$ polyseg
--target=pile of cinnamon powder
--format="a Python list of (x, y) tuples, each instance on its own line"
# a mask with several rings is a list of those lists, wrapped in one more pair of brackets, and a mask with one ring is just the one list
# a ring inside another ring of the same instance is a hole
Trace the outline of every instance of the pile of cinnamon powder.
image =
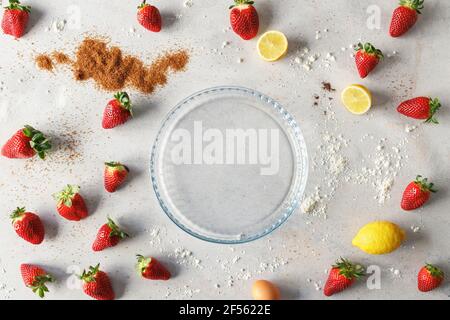
[[(144, 93), (149, 94), (153, 92), (157, 86), (164, 86), (167, 82), (168, 73), (172, 71), (176, 72), (184, 70), (189, 60), (189, 53), (185, 50), (181, 50), (165, 53), (158, 58), (150, 65), (145, 65), (138, 57), (123, 54), (121, 49), (115, 46), (109, 47), (105, 40), (93, 38), (85, 38), (76, 51), (76, 60), (72, 61), (67, 55), (61, 52), (55, 52), (50, 55), (40, 55), (36, 58), (36, 62), (39, 68), (52, 71), (53, 64), (70, 64), (76, 81), (84, 81), (92, 78), (100, 88), (109, 91), (116, 91), (128, 87), (132, 87)], [(43, 63), (44, 59), (50, 62), (51, 67), (49, 68)]]

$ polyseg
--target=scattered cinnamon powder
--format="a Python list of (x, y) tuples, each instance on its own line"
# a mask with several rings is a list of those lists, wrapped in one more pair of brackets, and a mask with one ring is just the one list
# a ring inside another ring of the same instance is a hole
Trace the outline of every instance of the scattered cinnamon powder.
[(58, 65), (59, 64), (71, 64), (72, 62), (71, 60), (65, 53), (56, 51), (52, 53), (52, 57)]
[(337, 91), (332, 87), (331, 83), (327, 82), (323, 81), (325, 82), (322, 82), (322, 89), (324, 89), (326, 91), (330, 92)]
[[(104, 39), (90, 38), (85, 38), (76, 51), (76, 60), (72, 62), (66, 54), (59, 52), (52, 53), (52, 57), (57, 64), (71, 64), (74, 77), (77, 81), (84, 81), (92, 78), (100, 88), (109, 91), (116, 91), (128, 87), (132, 87), (144, 93), (148, 94), (153, 93), (157, 86), (164, 86), (167, 82), (167, 78), (170, 72), (175, 72), (184, 70), (189, 60), (189, 53), (185, 50), (181, 50), (165, 53), (156, 59), (151, 65), (147, 66), (137, 57), (130, 55), (125, 55), (119, 47), (115, 46), (108, 47), (108, 43)], [(48, 56), (44, 55), (40, 55), (40, 59), (47, 58), (50, 63), (52, 62)]]
[(53, 64), (51, 58), (44, 54), (39, 54), (35, 59), (35, 61), (38, 67), (39, 68), (43, 70), (52, 71), (53, 69)]

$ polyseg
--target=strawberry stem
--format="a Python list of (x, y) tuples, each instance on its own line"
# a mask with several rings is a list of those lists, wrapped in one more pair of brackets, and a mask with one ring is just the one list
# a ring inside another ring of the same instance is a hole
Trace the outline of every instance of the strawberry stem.
[(107, 167), (116, 169), (121, 171), (123, 170), (127, 170), (125, 171), (129, 172), (129, 168), (128, 167), (124, 165), (119, 162), (105, 162), (105, 164)]
[(434, 184), (430, 182), (431, 183), (429, 183), (427, 178), (422, 178), (422, 176), (420, 175), (418, 175), (415, 180), (414, 182), (420, 187), (422, 191), (435, 193), (439, 190), (434, 189)]
[(138, 6), (138, 9), (141, 9), (147, 6), (148, 6), (150, 5), (146, 3), (146, 0), (142, 0), (144, 1)]
[(138, 254), (136, 255), (137, 259), (137, 263), (136, 268), (140, 275), (142, 275), (145, 270), (151, 262), (152, 258), (151, 257), (147, 258), (142, 255)]
[(10, 216), (11, 219), (13, 219), (13, 223), (21, 218), (22, 218), (23, 214), (26, 212), (25, 207), (17, 207), (12, 213)]
[(45, 137), (42, 132), (39, 131), (28, 125), (25, 125), (22, 131), (23, 131), (24, 135), (32, 139), (29, 143), (30, 145), (36, 152), (41, 159), (45, 159), (46, 154), (50, 150), (52, 146), (50, 140)]
[(111, 229), (110, 235), (109, 235), (110, 237), (117, 236), (122, 239), (123, 239), (130, 236), (129, 235), (121, 230), (118, 226), (112, 219), (108, 218), (107, 226)]
[(443, 278), (444, 276), (444, 275), (443, 271), (439, 268), (431, 264), (428, 263), (427, 262), (425, 267), (428, 272), (435, 278)]
[(254, 1), (246, 0), (235, 0), (235, 4), (232, 5), (228, 8), (231, 9), (238, 6), (243, 5), (253, 5), (254, 3)]
[(424, 9), (424, 0), (401, 0), (400, 3), (401, 6), (407, 7), (411, 9), (416, 11), (418, 14), (422, 14), (420, 10)]
[(45, 292), (50, 292), (45, 284), (45, 283), (50, 282), (54, 282), (54, 278), (50, 275), (49, 274), (45, 274), (45, 275), (36, 276), (32, 284), (30, 287), (34, 293), (38, 294), (39, 298), (44, 298), (45, 294)]
[(375, 55), (378, 59), (383, 59), (384, 57), (382, 51), (374, 47), (371, 43), (367, 43), (363, 44), (362, 43), (358, 43), (355, 50), (357, 51), (361, 51), (371, 55)]
[(5, 9), (12, 10), (19, 10), (24, 11), (29, 13), (31, 10), (31, 6), (25, 6), (21, 5), (19, 0), (9, 0), (9, 6), (5, 7)]
[(95, 281), (95, 275), (98, 273), (100, 264), (98, 263), (95, 267), (91, 266), (90, 265), (89, 270), (87, 273), (84, 269), (82, 275), (78, 277), (83, 281), (88, 283)]
[(58, 205), (62, 204), (62, 202), (65, 206), (70, 207), (72, 206), (72, 200), (77, 193), (79, 193), (80, 187), (75, 185), (68, 185), (61, 191), (53, 195), (54, 199), (58, 201)]
[(119, 103), (120, 103), (121, 107), (127, 110), (132, 114), (132, 105), (129, 96), (126, 92), (117, 92), (114, 96)]
[(337, 263), (331, 267), (336, 268), (338, 268), (340, 272), (338, 273), (351, 280), (355, 278), (357, 279), (361, 277), (365, 274), (365, 268), (359, 264), (355, 264), (346, 259), (342, 258), (336, 262)]
[(436, 112), (441, 108), (441, 104), (438, 98), (432, 99), (431, 97), (430, 100), (430, 115), (428, 119), (424, 122), (429, 123), (437, 124), (439, 123), (435, 117), (434, 117)]

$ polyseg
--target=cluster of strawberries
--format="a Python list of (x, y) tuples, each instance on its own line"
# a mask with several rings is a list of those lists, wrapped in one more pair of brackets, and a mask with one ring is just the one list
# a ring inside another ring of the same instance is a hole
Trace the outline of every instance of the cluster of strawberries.
[[(400, 5), (394, 12), (392, 18), (390, 28), (390, 35), (393, 37), (400, 37), (413, 27), (417, 21), (419, 15), (424, 7), (424, 0), (401, 0)], [(398, 106), (397, 111), (405, 116), (421, 120), (425, 120), (429, 123), (433, 123), (437, 124), (438, 122), (434, 115), (439, 109), (441, 105), (438, 99), (434, 99), (427, 97), (418, 97), (403, 102)], [(383, 57), (382, 51), (376, 48), (370, 43), (363, 44), (359, 43), (356, 49), (355, 62), (361, 78), (367, 77), (371, 71), (373, 71)]]
[[(45, 137), (43, 133), (27, 125), (15, 133), (5, 144), (1, 150), (1, 154), (6, 157), (23, 159), (38, 156), (43, 159), (51, 148), (51, 142)], [(71, 221), (80, 221), (88, 216), (88, 209), (78, 186), (67, 185), (62, 191), (53, 195), (57, 202), (56, 208), (58, 213), (64, 218)], [(23, 208), (17, 208), (11, 215), (14, 229), (20, 237), (33, 244), (38, 245), (44, 240), (45, 232), (44, 225), (38, 215), (27, 211)], [(98, 300), (114, 299), (114, 293), (107, 274), (100, 270), (98, 265), (84, 272), (80, 277), (83, 282), (83, 291)], [(110, 129), (125, 123), (132, 115), (130, 98), (126, 92), (117, 92), (113, 100), (109, 101), (104, 111), (102, 126), (106, 129)], [(122, 231), (112, 219), (108, 218), (107, 223), (101, 226), (92, 245), (93, 251), (100, 251), (117, 245), (123, 239), (129, 235)], [(25, 264), (20, 267), (25, 284), (42, 297), (48, 290), (45, 283), (53, 281), (53, 277), (40, 267), (32, 265)], [(118, 162), (106, 162), (104, 170), (104, 188), (111, 193), (115, 192), (125, 181), (129, 172), (128, 167)], [(138, 269), (141, 275), (145, 278), (156, 280), (168, 280), (171, 276), (170, 272), (155, 258), (138, 255)]]
[[(330, 296), (351, 286), (356, 280), (364, 275), (364, 269), (361, 265), (355, 264), (345, 259), (342, 259), (333, 265), (324, 289), (324, 295)], [(399, 37), (412, 28), (418, 19), (418, 15), (423, 8), (424, 0), (401, 0), (400, 5), (394, 12), (392, 18), (390, 28), (390, 35), (393, 37)], [(418, 209), (428, 202), (432, 193), (436, 192), (433, 183), (429, 183), (427, 178), (418, 177), (408, 185), (404, 191), (401, 202), (401, 208), (406, 211)], [(419, 97), (404, 102), (399, 105), (397, 109), (399, 113), (412, 118), (427, 120), (425, 122), (438, 123), (434, 116), (436, 111), (441, 107), (438, 99), (433, 99), (426, 97)], [(359, 44), (355, 58), (357, 68), (361, 77), (364, 78), (376, 67), (383, 56), (382, 52), (369, 43), (363, 44)], [(428, 292), (440, 286), (444, 278), (444, 274), (442, 270), (435, 266), (428, 263), (421, 268), (418, 274), (418, 289), (423, 292)]]

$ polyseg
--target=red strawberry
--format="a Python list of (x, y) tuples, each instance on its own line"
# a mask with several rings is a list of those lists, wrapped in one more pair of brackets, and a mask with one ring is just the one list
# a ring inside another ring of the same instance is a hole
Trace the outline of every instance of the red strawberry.
[(110, 129), (122, 124), (128, 121), (128, 120), (132, 115), (132, 106), (128, 94), (125, 92), (119, 92), (114, 95), (115, 99), (110, 101), (106, 107), (104, 111), (102, 125), (104, 129)]
[(30, 126), (25, 125), (23, 129), (18, 130), (5, 144), (1, 150), (1, 154), (6, 157), (11, 158), (18, 158), (22, 159), (27, 158), (31, 158), (37, 154), (41, 159), (45, 158), (46, 154), (51, 148), (51, 144), (49, 140), (39, 131)]
[(67, 185), (62, 191), (58, 193), (53, 195), (57, 201), (57, 210), (60, 215), (68, 220), (74, 221), (78, 221), (88, 216), (88, 211), (85, 203), (83, 198), (79, 193), (80, 187), (73, 185)]
[(109, 247), (115, 246), (123, 239), (130, 236), (128, 234), (120, 230), (120, 229), (112, 219), (108, 218), (108, 222), (101, 227), (98, 232), (92, 247), (93, 251), (101, 251)]
[(390, 26), (389, 32), (392, 37), (399, 37), (405, 33), (414, 26), (418, 19), (418, 14), (422, 14), (420, 10), (424, 8), (423, 4), (425, 0), (400, 0), (400, 6), (394, 10)]
[(410, 117), (415, 119), (426, 120), (425, 123), (431, 123), (438, 124), (437, 120), (434, 116), (436, 112), (440, 109), (441, 105), (439, 99), (434, 99), (427, 97), (419, 97), (402, 102), (398, 107), (397, 111), (405, 116)]
[(324, 289), (324, 295), (329, 296), (342, 291), (346, 289), (352, 285), (354, 281), (364, 275), (364, 268), (360, 265), (356, 265), (345, 259), (340, 258), (342, 259), (336, 262), (336, 264), (332, 266), (326, 283)]
[(27, 287), (31, 288), (33, 292), (37, 293), (39, 297), (44, 298), (45, 292), (49, 291), (45, 284), (48, 282), (52, 282), (54, 281), (53, 277), (40, 267), (34, 265), (26, 264), (21, 264), (20, 267), (21, 274), (24, 282)]
[(419, 175), (416, 180), (410, 183), (406, 188), (403, 194), (401, 202), (401, 209), (408, 211), (414, 210), (418, 208), (423, 206), (427, 202), (428, 202), (430, 198), (431, 192), (437, 192), (437, 190), (433, 189), (434, 185), (433, 183), (428, 183), (427, 178), (421, 179), (423, 178)]
[(430, 264), (427, 264), (423, 267), (422, 267), (418, 274), (418, 289), (423, 292), (427, 292), (433, 290), (441, 285), (444, 279), (444, 274), (442, 270)]
[(372, 70), (378, 65), (379, 61), (383, 58), (383, 54), (381, 50), (375, 48), (372, 44), (368, 43), (365, 44), (359, 43), (356, 49), (356, 53), (355, 58), (356, 65), (361, 78), (367, 77)]
[(136, 267), (138, 271), (141, 276), (147, 279), (154, 280), (167, 280), (171, 278), (171, 274), (159, 261), (154, 258), (150, 257), (147, 258), (141, 255), (137, 255), (138, 262)]
[(9, 6), (5, 7), (5, 11), (3, 17), (2, 23), (2, 27), (4, 34), (12, 35), (16, 38), (20, 38), (25, 32), (26, 27), (29, 19), (29, 14), (31, 10), (31, 6), (24, 6), (20, 4), (20, 1), (16, 0), (9, 0)]
[(124, 182), (127, 176), (129, 171), (128, 167), (118, 162), (105, 162), (104, 179), (104, 183), (105, 189), (109, 192), (115, 192), (120, 185)]
[(83, 282), (83, 291), (88, 295), (97, 300), (114, 300), (115, 296), (110, 280), (107, 274), (99, 269), (99, 263), (94, 267), (90, 266), (88, 273), (84, 270), (80, 278)]
[(142, 4), (138, 7), (137, 19), (140, 24), (145, 28), (150, 31), (155, 32), (159, 32), (162, 27), (162, 19), (159, 10), (154, 6), (147, 4), (145, 0), (143, 0)]
[(18, 207), (10, 216), (13, 221), (13, 226), (16, 232), (20, 237), (29, 242), (36, 245), (41, 243), (44, 239), (45, 233), (44, 225), (38, 215), (30, 212), (26, 212), (24, 207), (20, 208)]
[(243, 40), (249, 40), (253, 38), (258, 34), (259, 26), (259, 19), (258, 14), (256, 10), (253, 5), (255, 1), (243, 0), (235, 0), (235, 4), (229, 7), (231, 8), (230, 17), (230, 21), (233, 31), (240, 36)]

